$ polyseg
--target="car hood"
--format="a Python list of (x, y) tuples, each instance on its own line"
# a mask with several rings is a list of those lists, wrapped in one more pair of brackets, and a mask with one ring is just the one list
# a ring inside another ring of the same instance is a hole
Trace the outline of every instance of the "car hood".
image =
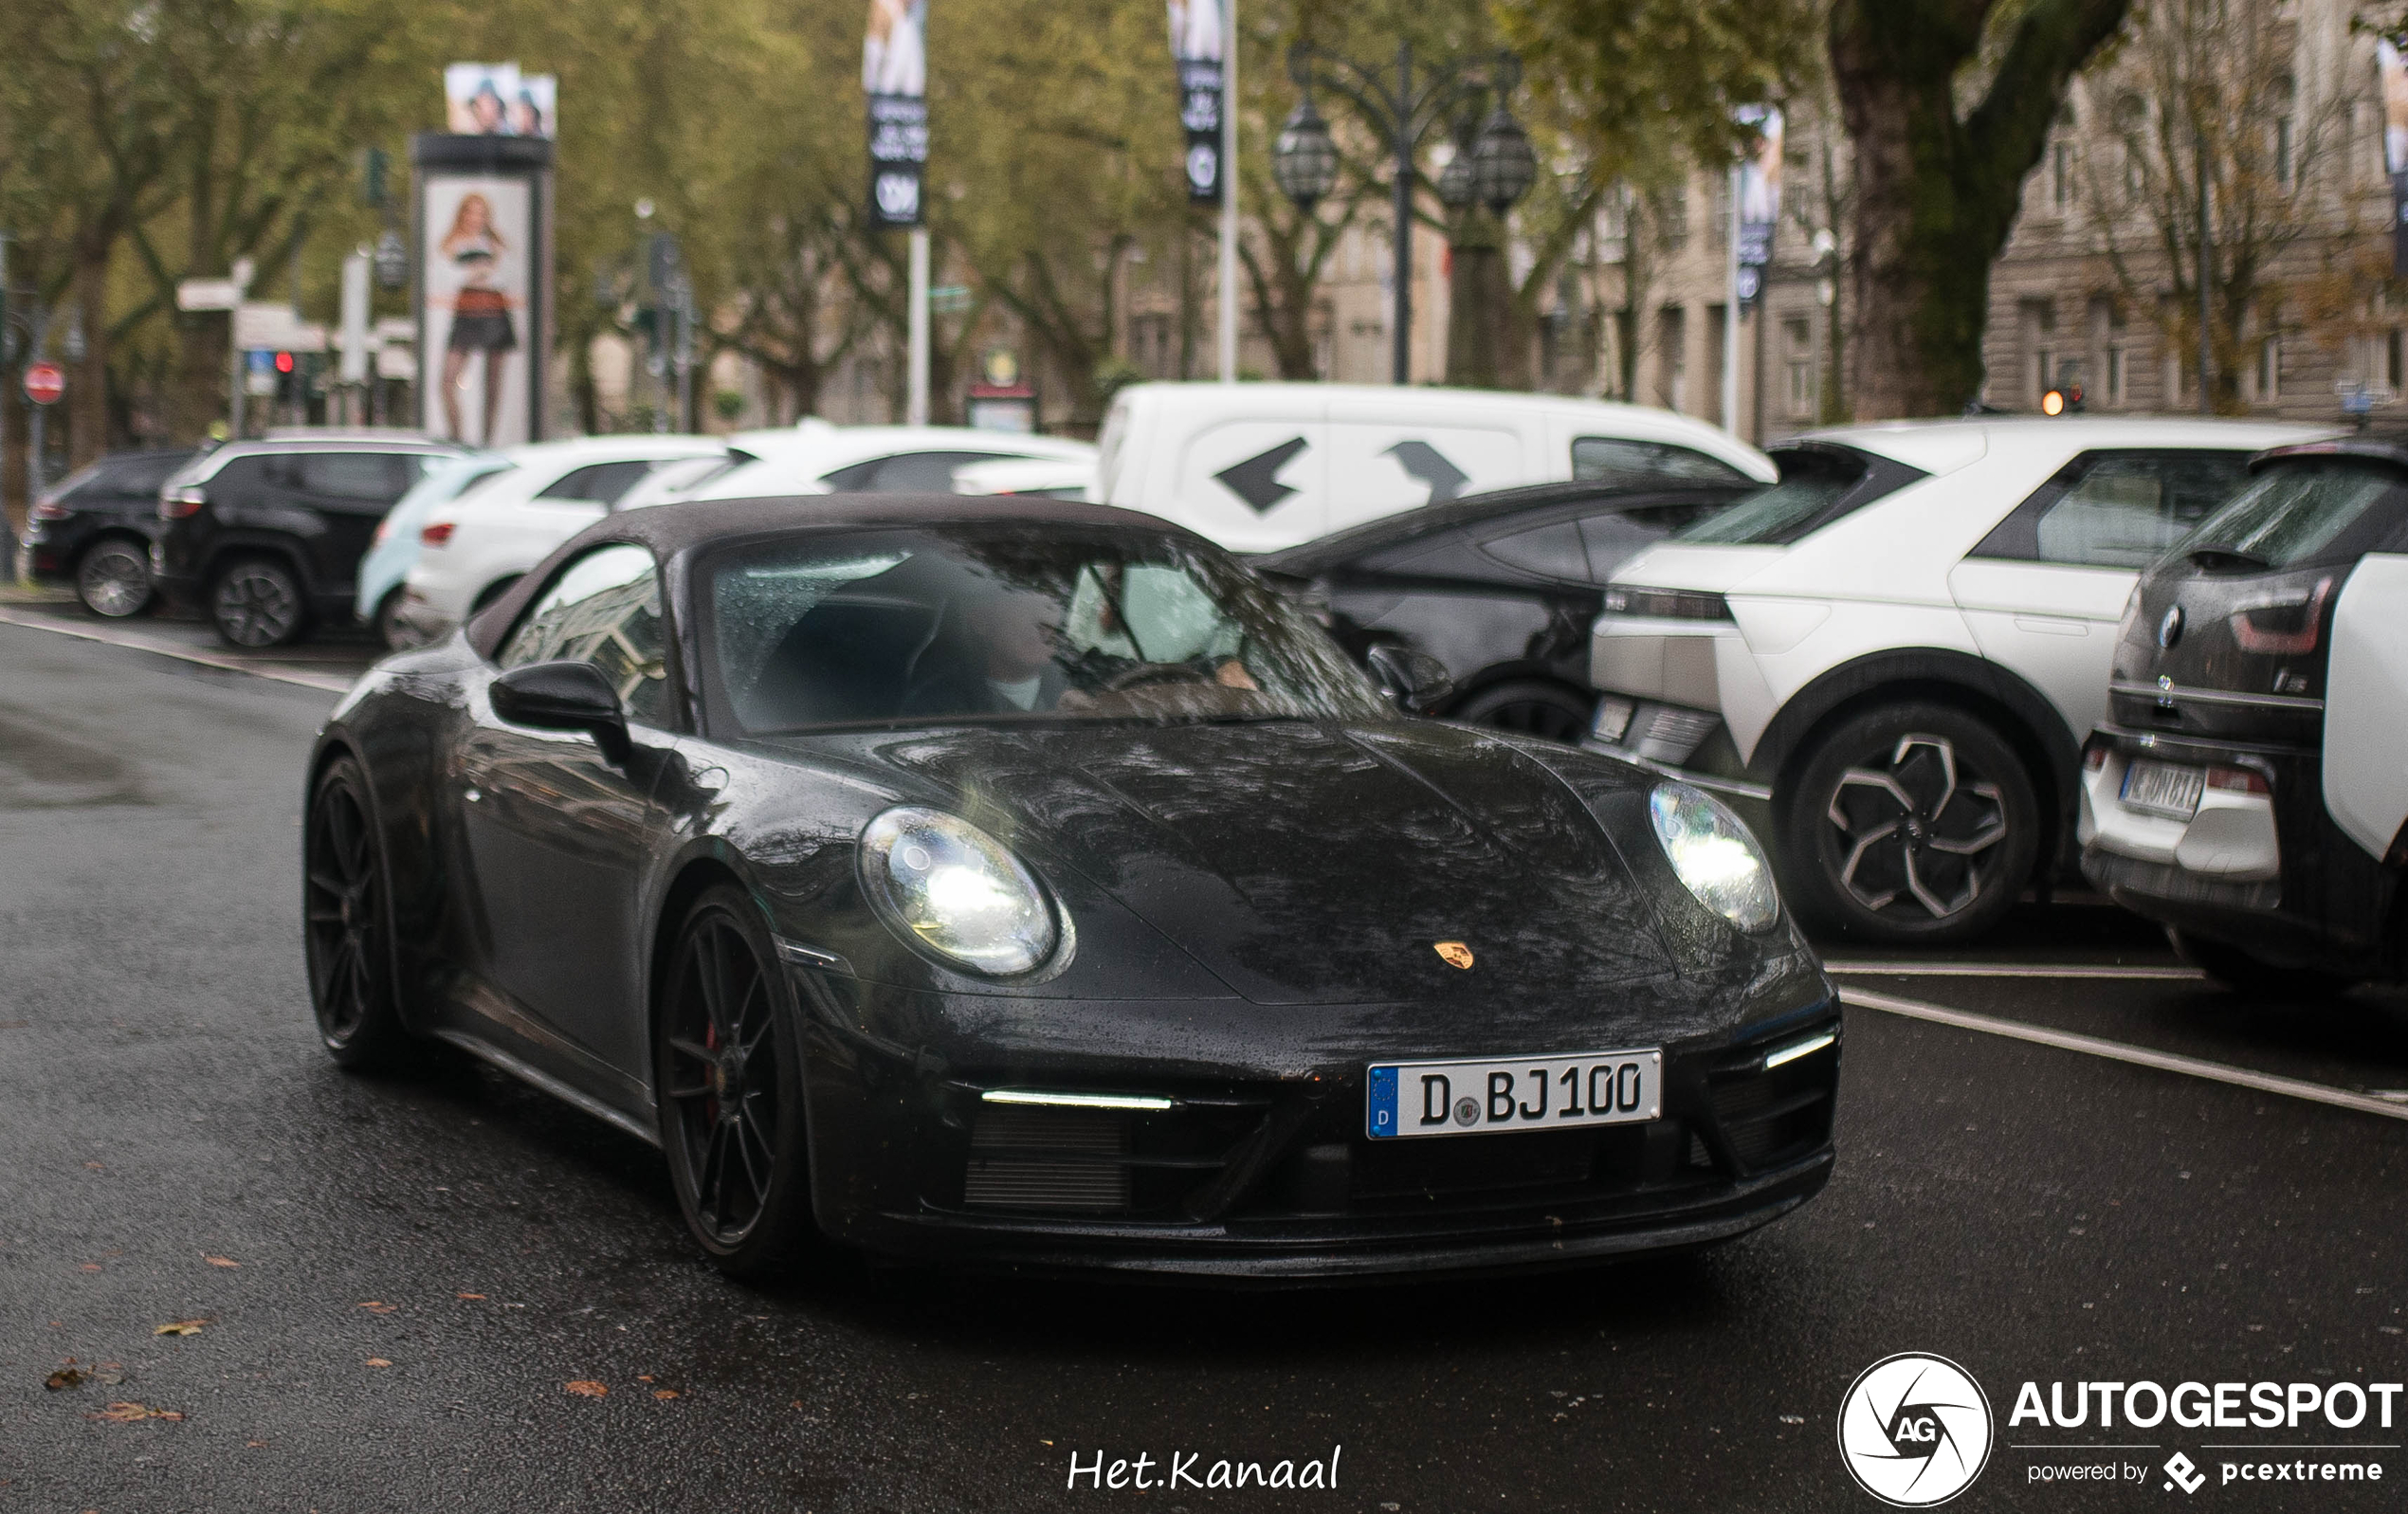
[[(1673, 971), (1651, 904), (1596, 819), (1554, 763), (1578, 767), (1583, 787), (1645, 785), (1644, 776), (1572, 751), (1544, 761), (1510, 740), (1434, 722), (1335, 727), (1298, 721), (1157, 727), (957, 728), (874, 739), (863, 754), (938, 791), (927, 795), (996, 832), (1041, 870), (1066, 866), (1111, 896), (1248, 999), (1264, 1004), (1374, 1003), (1444, 996), (1498, 1003), (1623, 985)], [(1469, 970), (1450, 966), (1434, 947), (1462, 941), (1473, 955)]]

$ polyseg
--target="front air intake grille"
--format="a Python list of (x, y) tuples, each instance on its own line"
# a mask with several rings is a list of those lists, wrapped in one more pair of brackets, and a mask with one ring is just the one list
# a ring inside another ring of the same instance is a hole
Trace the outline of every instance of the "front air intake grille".
[(1127, 1117), (1115, 1111), (1065, 1108), (993, 1106), (980, 1109), (973, 1128), (963, 1195), (966, 1206), (1027, 1211), (1124, 1212), (1130, 1205)]
[(1825, 1143), (1830, 1138), (1836, 1080), (1836, 1048), (1831, 1046), (1766, 1072), (1759, 1062), (1709, 1076), (1710, 1097), (1725, 1148), (1743, 1172), (1772, 1168)]

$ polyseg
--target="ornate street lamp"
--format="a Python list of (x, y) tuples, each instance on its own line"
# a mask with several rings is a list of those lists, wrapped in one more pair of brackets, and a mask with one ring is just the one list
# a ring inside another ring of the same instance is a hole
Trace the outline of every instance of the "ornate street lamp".
[(1279, 189), (1307, 212), (1335, 187), (1338, 164), (1336, 148), (1327, 126), (1315, 108), (1308, 89), (1282, 128), (1273, 147), (1273, 174)]
[(1392, 84), (1383, 73), (1305, 43), (1289, 50), (1289, 74), (1304, 94), (1274, 148), (1274, 175), (1283, 192), (1307, 211), (1336, 185), (1336, 145), (1310, 100), (1315, 82), (1346, 99), (1393, 153), (1392, 185), (1394, 233), (1392, 383), (1406, 384), (1410, 374), (1412, 242), (1416, 155), (1426, 137), (1488, 98), (1495, 105), (1468, 151), (1460, 145), (1436, 185), (1443, 203), (1459, 210), (1479, 201), (1502, 215), (1529, 189), (1537, 168), (1527, 135), (1505, 106), (1521, 76), (1520, 61), (1510, 52), (1481, 54), (1442, 64), (1416, 83), (1410, 44), (1398, 45)]

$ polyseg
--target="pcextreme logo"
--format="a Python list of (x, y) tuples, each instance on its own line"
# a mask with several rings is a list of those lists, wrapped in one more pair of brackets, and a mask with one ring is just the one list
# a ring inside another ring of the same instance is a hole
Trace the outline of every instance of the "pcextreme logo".
[(1844, 1463), (1858, 1484), (1876, 1499), (1897, 1507), (1921, 1508), (1943, 1504), (1970, 1487), (1987, 1464), (1993, 1444), (1993, 1418), (1986, 1396), (1969, 1374), (1948, 1359), (1919, 1353), (1901, 1353), (1876, 1362), (1854, 1379), (1843, 1400), (1837, 1434)]

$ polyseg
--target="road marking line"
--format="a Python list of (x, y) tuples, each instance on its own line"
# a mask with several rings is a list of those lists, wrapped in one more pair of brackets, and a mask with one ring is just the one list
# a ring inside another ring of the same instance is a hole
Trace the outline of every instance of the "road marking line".
[(2110, 964), (2021, 964), (1999, 962), (1919, 962), (1907, 960), (1826, 960), (1825, 970), (1834, 975), (1938, 976), (2192, 981), (2203, 980), (2206, 975), (2198, 969), (2182, 966), (2159, 966)]
[(111, 632), (98, 628), (64, 625), (43, 617), (27, 616), (0, 606), (0, 622), (129, 649), (152, 653), (223, 671), (234, 672), (327, 692), (347, 693), (355, 681), (347, 678), (266, 667), (189, 648), (166, 646), (119, 632)]
[(1850, 989), (1842, 992), (1843, 1002), (1893, 1014), (2029, 1042), (2397, 1120), (2408, 1121), (2408, 1106), (2344, 1089), (2074, 1033), (2067, 1032), (1870, 992)]

